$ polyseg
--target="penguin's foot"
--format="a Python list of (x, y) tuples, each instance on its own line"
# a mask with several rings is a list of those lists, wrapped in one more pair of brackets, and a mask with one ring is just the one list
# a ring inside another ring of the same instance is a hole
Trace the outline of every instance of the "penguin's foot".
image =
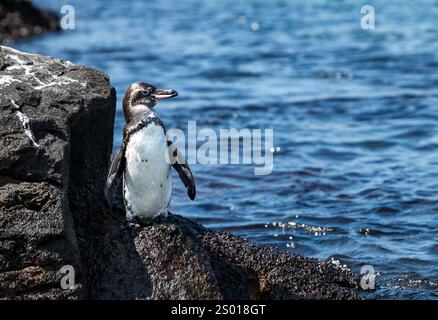
[(128, 219), (121, 227), (121, 231), (125, 231), (129, 233), (133, 236), (136, 236), (139, 231), (140, 231), (141, 227), (141, 225), (135, 221), (131, 219)]
[(150, 218), (138, 216), (135, 216), (128, 221), (128, 225), (131, 226), (135, 228), (139, 228), (142, 226), (148, 226), (152, 224), (154, 219)]
[(169, 215), (173, 215), (167, 210), (153, 217), (133, 216), (128, 216), (127, 219), (128, 224), (128, 228), (132, 230), (137, 230), (142, 227), (146, 227), (151, 225), (155, 223), (160, 223), (166, 220), (168, 216)]
[(131, 229), (135, 230), (140, 228), (141, 225), (138, 223), (134, 221), (129, 221), (128, 224), (128, 228)]

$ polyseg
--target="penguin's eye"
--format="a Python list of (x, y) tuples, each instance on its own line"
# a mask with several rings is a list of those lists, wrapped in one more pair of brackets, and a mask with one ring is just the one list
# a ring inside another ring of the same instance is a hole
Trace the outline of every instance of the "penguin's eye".
[(142, 90), (141, 93), (142, 95), (147, 96), (150, 94), (150, 91), (146, 89), (144, 90)]

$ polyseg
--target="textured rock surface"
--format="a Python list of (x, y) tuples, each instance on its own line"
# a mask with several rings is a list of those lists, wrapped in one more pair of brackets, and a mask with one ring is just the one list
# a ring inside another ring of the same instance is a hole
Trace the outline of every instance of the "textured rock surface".
[[(232, 235), (210, 231), (191, 221), (176, 215), (158, 219), (153, 224), (139, 228), (128, 227), (120, 200), (111, 210), (106, 207), (102, 192), (112, 146), (115, 105), (115, 95), (106, 75), (94, 70), (51, 58), (21, 53), (1, 46), (0, 60), (0, 298), (36, 299), (40, 298), (115, 299), (353, 299), (357, 297), (357, 287), (354, 275), (330, 263), (279, 252), (271, 247), (255, 245)], [(66, 264), (73, 265), (76, 271), (76, 289), (61, 290), (59, 269)]]
[(56, 31), (60, 29), (59, 27), (58, 18), (55, 14), (49, 11), (36, 8), (29, 0), (2, 0), (0, 4), (0, 44), (7, 44), (16, 39), (40, 34), (44, 32)]
[(226, 233), (219, 233), (208, 230), (197, 224), (179, 216), (170, 216), (166, 219), (161, 218), (151, 226), (142, 228), (135, 237), (135, 246), (147, 269), (152, 282), (152, 298), (168, 299), (353, 299), (357, 296), (352, 288), (356, 288), (356, 281), (353, 275), (347, 271), (342, 271), (332, 264), (312, 259), (280, 252), (273, 247), (256, 245)]
[(120, 201), (112, 212), (108, 212), (87, 242), (100, 255), (93, 268), (90, 285), (94, 288), (90, 296), (95, 299), (354, 299), (358, 298), (356, 277), (350, 272), (331, 263), (280, 252), (273, 247), (256, 245), (230, 234), (214, 232), (204, 228), (196, 223), (177, 215), (171, 215), (167, 218), (158, 218), (150, 225), (137, 228), (128, 227), (124, 217), (124, 213)]
[(112, 137), (115, 106), (115, 95), (106, 75), (94, 70), (51, 58), (21, 53), (5, 47), (0, 47), (0, 281), (0, 296), (17, 297), (44, 297), (51, 298), (72, 297), (83, 298), (87, 293), (82, 284), (72, 291), (61, 290), (59, 269), (66, 264), (74, 265), (77, 272), (76, 276), (79, 281), (84, 278), (83, 258), (78, 246), (82, 242), (72, 221), (85, 224), (102, 203), (99, 197), (112, 146)]

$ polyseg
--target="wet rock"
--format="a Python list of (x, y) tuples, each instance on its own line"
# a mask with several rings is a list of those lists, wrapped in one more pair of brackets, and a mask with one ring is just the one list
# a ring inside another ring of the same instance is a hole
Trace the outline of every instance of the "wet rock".
[(36, 7), (28, 0), (2, 0), (0, 4), (0, 44), (9, 44), (15, 39), (37, 35), (46, 32), (52, 32), (60, 29), (57, 15), (47, 10), (43, 10)]
[[(111, 151), (115, 103), (115, 95), (106, 75), (97, 71), (57, 59), (22, 53), (6, 47), (0, 47), (0, 269), (0, 298), (85, 298), (88, 294), (87, 288), (82, 284), (86, 276), (84, 261), (87, 256), (80, 249), (81, 243), (75, 223), (86, 225), (95, 211), (102, 211), (103, 200), (100, 196)], [(64, 265), (73, 265), (76, 270), (77, 287), (72, 290), (64, 290), (59, 286), (62, 275), (58, 271)]]

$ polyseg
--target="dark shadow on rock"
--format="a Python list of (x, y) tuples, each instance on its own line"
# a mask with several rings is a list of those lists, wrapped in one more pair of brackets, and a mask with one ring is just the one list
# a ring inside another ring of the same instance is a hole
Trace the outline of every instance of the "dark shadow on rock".
[(88, 252), (88, 285), (90, 289), (90, 298), (95, 299), (146, 299), (150, 297), (152, 292), (152, 283), (149, 276), (147, 268), (143, 263), (135, 247), (131, 231), (126, 222), (124, 213), (116, 210), (112, 211), (106, 209), (95, 217), (96, 224), (92, 229), (92, 234), (87, 238)]

